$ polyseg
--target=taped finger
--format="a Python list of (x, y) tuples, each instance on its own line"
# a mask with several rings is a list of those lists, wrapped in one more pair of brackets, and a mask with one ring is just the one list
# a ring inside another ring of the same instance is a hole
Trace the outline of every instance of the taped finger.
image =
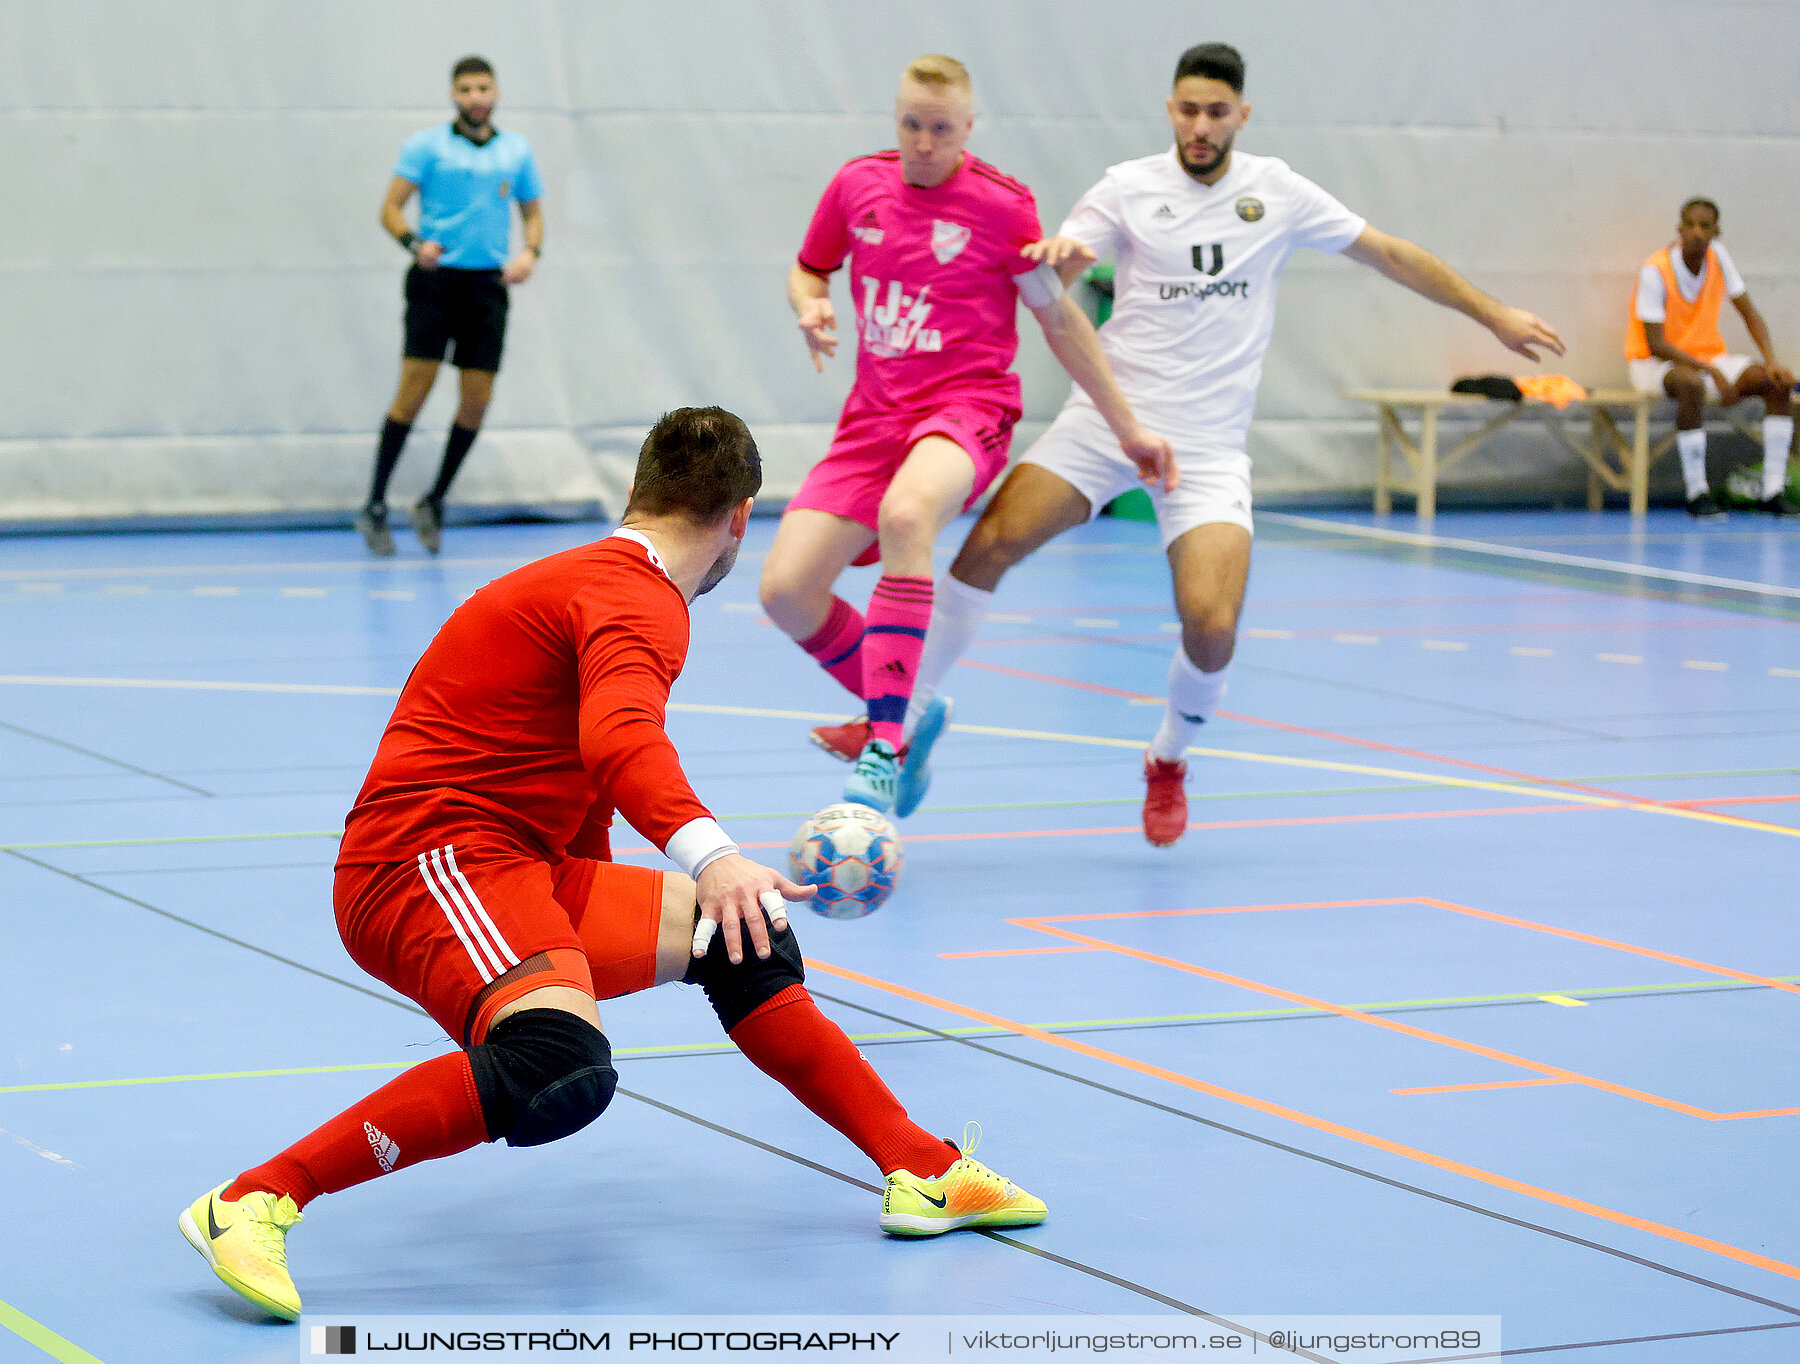
[(692, 943), (692, 955), (697, 958), (705, 956), (718, 929), (718, 922), (702, 916), (696, 923)]
[(766, 890), (759, 895), (759, 903), (769, 917), (772, 924), (779, 929), (785, 927), (787, 923), (786, 901), (779, 891), (773, 890)]

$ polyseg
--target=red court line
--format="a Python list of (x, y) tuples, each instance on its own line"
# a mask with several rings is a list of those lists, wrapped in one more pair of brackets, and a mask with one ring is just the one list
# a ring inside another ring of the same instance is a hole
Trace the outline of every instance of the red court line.
[(1568, 1083), (1551, 1077), (1534, 1079), (1475, 1083), (1453, 1085), (1390, 1089), (1390, 1093), (1401, 1096), (1409, 1096), (1431, 1094), (1472, 1092), (1477, 1091), (1557, 1085)]
[(1044, 1043), (1060, 1049), (1106, 1063), (1403, 1158), (1573, 1211), (1712, 1253), (1799, 1281), (1800, 1268), (1744, 1249), (1514, 1179), (1210, 1083), (1063, 1036), (860, 973), (808, 958), (805, 963), (812, 969)]
[(1068, 946), (1064, 947), (1006, 949), (943, 953), (936, 954), (941, 959), (962, 959), (1013, 956), (1079, 953), (1097, 950), (1083, 947)]
[(1407, 637), (1425, 635), (1485, 635), (1519, 633), (1590, 631), (1600, 633), (1621, 630), (1646, 631), (1704, 629), (1759, 629), (1782, 628), (1788, 623), (1773, 621), (1610, 622), (1606, 623), (1576, 621), (1509, 624), (1481, 624), (1414, 626), (1340, 626), (1333, 628), (1296, 629), (1291, 631), (1293, 638), (1327, 638), (1344, 633), (1357, 633), (1387, 637)]
[(964, 658), (959, 661), (961, 666), (1086, 691), (1128, 699), (1163, 702), (1164, 698), (1128, 690), (1066, 678), (1058, 676)]
[[(1220, 709), (1216, 715), (1243, 723), (1461, 768), (1521, 782), (1579, 792), (1620, 802), (1627, 808), (1678, 813), (1702, 813), (1678, 804), (1640, 797), (1580, 783), (1544, 777), (1443, 755)], [(1099, 686), (1053, 675), (1006, 668), (964, 658), (961, 665), (1023, 677), (1082, 690), (1097, 691), (1132, 699), (1161, 700), (1146, 694)], [(1752, 829), (1792, 834), (1793, 828), (1729, 815), (1717, 815), (1716, 820)]]
[[(1190, 823), (1186, 827), (1190, 831), (1285, 827), (1532, 814), (1559, 814), (1593, 812), (1619, 807), (1598, 805), (1565, 805), (1546, 803), (1526, 806), (1258, 819)], [(959, 833), (909, 834), (903, 840), (908, 844), (923, 843), (1142, 834), (1141, 825), (1011, 831), (978, 831)], [(738, 843), (739, 849), (762, 850), (790, 847), (790, 840)], [(656, 848), (646, 845), (613, 850), (615, 856), (642, 855), (658, 852)]]
[[(1572, 814), (1631, 808), (1637, 802), (1622, 800), (1606, 805), (1578, 805), (1540, 804), (1506, 807), (1274, 818), (1190, 823), (1185, 828), (1192, 831), (1386, 822), (1534, 814)], [(1129, 825), (1062, 829), (924, 834), (906, 835), (906, 843), (918, 843), (1115, 835), (1141, 833), (1141, 825)], [(1800, 796), (1712, 798), (1706, 801), (1670, 802), (1670, 806), (1711, 805), (1769, 802), (1800, 802)], [(741, 849), (764, 850), (788, 847), (788, 839), (739, 843)], [(615, 849), (615, 856), (649, 855), (659, 850), (646, 845)], [(1170, 913), (1235, 911), (1214, 911), (1158, 911)]]

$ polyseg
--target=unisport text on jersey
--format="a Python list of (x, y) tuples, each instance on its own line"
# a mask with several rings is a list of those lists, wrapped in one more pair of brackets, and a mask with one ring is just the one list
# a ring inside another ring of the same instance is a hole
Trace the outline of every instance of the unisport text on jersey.
[(1188, 298), (1200, 300), (1216, 296), (1247, 298), (1249, 291), (1249, 281), (1215, 281), (1184, 283), (1162, 283), (1159, 287), (1159, 297), (1164, 300)]

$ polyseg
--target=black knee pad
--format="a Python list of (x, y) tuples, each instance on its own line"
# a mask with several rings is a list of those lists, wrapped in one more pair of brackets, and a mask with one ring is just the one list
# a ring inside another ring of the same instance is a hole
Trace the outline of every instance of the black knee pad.
[(785, 989), (804, 982), (803, 958), (791, 927), (778, 930), (769, 925), (771, 953), (767, 959), (758, 958), (745, 932), (743, 961), (735, 965), (729, 961), (722, 931), (715, 935), (705, 956), (690, 963), (683, 983), (701, 985), (724, 1029), (729, 1033), (760, 1005)]
[(541, 1145), (572, 1135), (601, 1115), (612, 1099), (619, 1078), (611, 1063), (611, 1046), (602, 1031), (575, 1015), (558, 1009), (536, 1008), (514, 1013), (490, 1029), (485, 1042), (467, 1049), (490, 1140), (503, 1139), (518, 1147)]

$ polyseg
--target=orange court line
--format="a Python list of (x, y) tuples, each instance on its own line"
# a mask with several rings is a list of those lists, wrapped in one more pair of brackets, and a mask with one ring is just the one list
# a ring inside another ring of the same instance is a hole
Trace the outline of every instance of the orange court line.
[(1414, 897), (1420, 903), (1474, 917), (1645, 957), (1791, 993), (1800, 994), (1800, 984), (1705, 962), (1629, 943), (1504, 915), (1429, 897)]
[(1568, 1082), (1552, 1078), (1538, 1078), (1522, 1080), (1502, 1081), (1397, 1089), (1389, 1089), (1390, 1093), (1402, 1096), (1430, 1094), (1471, 1092), (1476, 1091), (1566, 1084)]
[(1494, 1050), (1322, 1000), (1315, 1000), (1279, 988), (1048, 926), (1055, 923), (1320, 908), (1367, 907), (1415, 903), (1663, 961), (1754, 984), (1800, 993), (1800, 984), (1744, 972), (1635, 945), (1503, 915), (1428, 897), (1403, 898), (1157, 911), (1133, 911), (1088, 915), (1052, 916), (1006, 920), (1010, 924), (1089, 945), (1102, 946), (1117, 953), (1207, 977), (1356, 1020), (1366, 1022), (1544, 1073), (1556, 1083), (1577, 1083), (1710, 1121), (1729, 1121), (1756, 1117), (1789, 1116), (1800, 1113), (1800, 1108), (1717, 1112)]
[(1098, 939), (1059, 928), (1048, 927), (1039, 919), (1013, 919), (1006, 922), (1092, 947), (1104, 948), (1127, 957), (1151, 963), (1366, 1024), (1539, 1073), (1564, 1083), (1576, 1083), (1697, 1118), (1720, 1120), (1725, 1115), (1617, 1083), (1552, 1065), (1276, 986)]
[(1356, 1143), (1521, 1195), (1689, 1246), (1800, 1281), (1800, 1268), (1753, 1252), (1660, 1223), (1565, 1195), (1216, 1085), (1038, 1028), (945, 1000), (894, 983), (808, 958), (806, 966), (824, 973), (1097, 1060)]

